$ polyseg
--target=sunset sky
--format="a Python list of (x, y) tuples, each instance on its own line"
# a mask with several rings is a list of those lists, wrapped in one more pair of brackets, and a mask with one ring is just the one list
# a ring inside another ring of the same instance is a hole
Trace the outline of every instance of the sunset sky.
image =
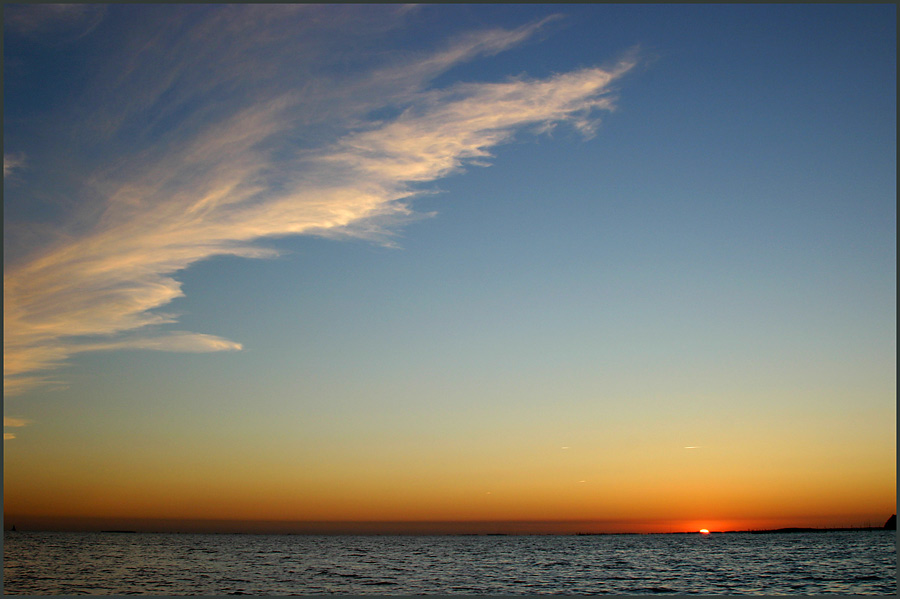
[(637, 532), (882, 524), (896, 509), (896, 10), (895, 5), (4, 5), (4, 525), (41, 527), (154, 527), (194, 530), (301, 530), (303, 522), (408, 522), (519, 523), (508, 530)]

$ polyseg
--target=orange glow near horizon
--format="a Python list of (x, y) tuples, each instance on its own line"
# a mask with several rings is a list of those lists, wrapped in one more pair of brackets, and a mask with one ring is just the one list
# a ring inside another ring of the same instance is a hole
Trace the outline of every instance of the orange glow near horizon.
[[(419, 456), (396, 458), (391, 469), (374, 456), (359, 453), (356, 464), (347, 459), (331, 459), (326, 467), (281, 451), (275, 459), (252, 454), (214, 459), (189, 451), (192, 461), (170, 459), (167, 453), (124, 456), (119, 453), (78, 457), (76, 452), (57, 454), (53, 460), (39, 451), (21, 455), (17, 447), (7, 447), (4, 477), (17, 485), (6, 484), (4, 512), (7, 523), (28, 517), (49, 519), (105, 518), (131, 521), (155, 519), (200, 523), (210, 521), (244, 523), (349, 522), (452, 522), (490, 529), (489, 523), (508, 522), (509, 532), (576, 533), (626, 532), (649, 533), (775, 529), (786, 527), (823, 527), (880, 526), (895, 511), (896, 495), (893, 473), (836, 473), (791, 481), (787, 473), (745, 470), (743, 478), (708, 467), (706, 477), (694, 478), (686, 467), (672, 474), (642, 463), (642, 477), (623, 469), (606, 476), (587, 460), (573, 465), (560, 462), (575, 455), (572, 449), (539, 462), (480, 463), (471, 459), (454, 464), (447, 462), (436, 472), (428, 472), (430, 461)], [(855, 480), (855, 485), (838, 484)]]
[[(417, 489), (373, 481), (338, 484), (333, 480), (308, 480), (306, 486), (245, 478), (241, 481), (224, 477), (210, 480), (161, 477), (121, 480), (119, 484), (51, 471), (31, 474), (29, 485), (5, 491), (4, 520), (26, 530), (25, 520), (53, 522), (64, 528), (75, 525), (79, 519), (103, 519), (111, 522), (102, 528), (140, 528), (138, 521), (159, 520), (182, 523), (185, 530), (303, 531), (303, 522), (329, 522), (341, 530), (427, 531), (431, 530), (549, 534), (602, 533), (695, 533), (703, 529), (713, 532), (805, 527), (881, 526), (894, 511), (895, 495), (888, 491), (859, 498), (855, 511), (852, 502), (808, 503), (817, 509), (804, 511), (798, 506), (809, 497), (772, 496), (765, 503), (752, 495), (737, 503), (729, 494), (695, 495), (696, 507), (687, 502), (688, 490), (665, 488), (654, 494), (650, 487), (620, 487), (616, 495), (610, 497), (604, 489), (590, 491), (576, 481), (568, 489), (546, 484), (494, 485), (491, 493), (470, 485), (436, 484)], [(178, 524), (169, 524), (165, 530), (178, 530)], [(393, 529), (387, 523), (405, 523)]]
[[(493, 530), (494, 522), (510, 532), (573, 533), (690, 533), (806, 527), (842, 527), (881, 526), (896, 509), (896, 471), (894, 426), (885, 426), (850, 445), (838, 447), (813, 435), (801, 444), (801, 433), (769, 430), (752, 434), (745, 429), (715, 430), (717, 445), (707, 438), (703, 448), (686, 451), (677, 431), (652, 423), (627, 429), (644, 431), (639, 444), (616, 428), (605, 429), (602, 436), (568, 421), (549, 422), (527, 414), (508, 429), (479, 428), (479, 421), (453, 422), (451, 412), (431, 436), (412, 428), (402, 436), (385, 424), (368, 427), (340, 422), (351, 431), (331, 437), (314, 428), (295, 433), (275, 421), (243, 430), (244, 422), (198, 428), (186, 417), (172, 425), (163, 444), (154, 434), (130, 434), (99, 416), (91, 423), (94, 442), (86, 445), (87, 432), (58, 425), (52, 444), (24, 435), (6, 444), (4, 456), (4, 516), (11, 523), (27, 518), (61, 521), (78, 519), (161, 520), (186, 523), (185, 527), (252, 528), (275, 531), (301, 522), (408, 523), (466, 523), (449, 527)], [(582, 440), (556, 441), (582, 428)]]
[[(413, 489), (383, 484), (327, 484), (323, 481), (311, 481), (305, 489), (302, 485), (255, 484), (247, 479), (242, 486), (227, 480), (123, 480), (117, 485), (58, 475), (54, 481), (44, 480), (29, 489), (7, 489), (4, 514), (9, 518), (20, 516), (144, 519), (295, 522), (299, 521), (412, 522), (553, 522), (572, 532), (680, 532), (744, 530), (790, 527), (834, 527), (880, 525), (893, 513), (893, 495), (860, 500), (856, 511), (850, 502), (808, 503), (818, 510), (801, 511), (797, 499), (788, 502), (777, 496), (756, 504), (752, 496), (741, 502), (722, 500), (728, 497), (709, 497), (693, 508), (685, 501), (671, 501), (663, 493), (650, 494), (650, 489), (622, 487), (616, 497), (607, 497), (603, 491), (584, 491), (585, 484), (572, 484), (570, 489), (549, 489), (540, 485), (515, 485), (510, 490), (496, 484), (492, 493), (463, 486), (441, 485), (431, 488)], [(665, 489), (677, 498), (672, 489)]]

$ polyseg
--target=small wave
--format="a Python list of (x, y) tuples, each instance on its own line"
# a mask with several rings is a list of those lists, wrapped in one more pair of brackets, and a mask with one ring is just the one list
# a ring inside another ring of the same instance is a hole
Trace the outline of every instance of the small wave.
[(645, 592), (653, 594), (672, 593), (677, 593), (678, 591), (674, 589), (667, 587), (658, 587), (652, 586), (654, 587), (645, 587), (641, 590)]
[(330, 574), (344, 578), (358, 579), (365, 578), (365, 576), (358, 574), (350, 572), (345, 573), (341, 572), (333, 572)]

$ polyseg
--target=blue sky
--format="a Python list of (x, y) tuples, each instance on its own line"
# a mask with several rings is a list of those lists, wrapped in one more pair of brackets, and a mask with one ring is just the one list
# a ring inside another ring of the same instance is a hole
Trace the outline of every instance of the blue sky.
[[(838, 436), (852, 441), (845, 460), (876, 460), (887, 474), (895, 467), (896, 327), (896, 8), (890, 5), (582, 5), (162, 6), (5, 6), (4, 180), (6, 463), (39, 447), (133, 450), (132, 443), (219, 448), (229, 439), (285, 453), (275, 439), (300, 438), (311, 447), (377, 447), (381, 458), (428, 443), (440, 463), (489, 443), (499, 464), (531, 462), (531, 443), (576, 447), (612, 437), (635, 456), (651, 445), (731, 447), (752, 463), (753, 447), (782, 443), (799, 418), (824, 433), (806, 433), (790, 450), (802, 468), (824, 468)], [(356, 472), (338, 450), (328, 458)]]

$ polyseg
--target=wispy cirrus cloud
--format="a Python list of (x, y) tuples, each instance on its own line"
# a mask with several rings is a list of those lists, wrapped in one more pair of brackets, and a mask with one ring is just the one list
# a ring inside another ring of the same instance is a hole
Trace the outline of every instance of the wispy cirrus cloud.
[[(322, 79), (318, 87), (285, 85), (276, 78), (254, 80), (256, 87), (211, 112), (196, 91), (236, 84), (230, 67), (192, 87), (177, 74), (195, 72), (202, 64), (186, 58), (168, 74), (152, 73), (147, 91), (110, 116), (98, 139), (112, 139), (152, 106), (164, 111), (173, 97), (195, 101), (197, 107), (179, 120), (177, 131), (141, 132), (154, 140), (88, 175), (99, 204), (85, 201), (85, 213), (95, 215), (90, 226), (69, 230), (4, 270), (4, 389), (10, 395), (53, 381), (46, 373), (78, 353), (128, 348), (191, 352), (239, 350), (241, 344), (208, 334), (162, 331), (178, 317), (158, 311), (183, 293), (174, 274), (200, 260), (224, 254), (253, 258), (272, 257), (274, 253), (255, 244), (259, 239), (298, 234), (380, 236), (413, 214), (410, 201), (430, 183), (462, 168), (469, 162), (490, 157), (490, 150), (525, 127), (545, 128), (564, 121), (587, 133), (597, 110), (613, 109), (609, 85), (633, 66), (631, 57), (607, 68), (587, 68), (542, 79), (517, 78), (498, 83), (459, 84), (445, 89), (429, 89), (430, 80), (462, 61), (502, 51), (526, 40), (547, 20), (512, 30), (488, 30), (465, 35), (434, 51), (392, 58), (387, 64), (369, 66), (345, 79)], [(283, 24), (275, 20), (272, 30), (254, 30), (253, 47), (262, 39), (279, 38)], [(367, 114), (391, 106), (396, 116), (373, 121)], [(292, 57), (275, 54), (264, 64), (267, 69)], [(126, 78), (135, 76), (143, 65), (135, 56)], [(196, 26), (210, 32), (208, 20)], [(210, 17), (221, 25), (222, 12)], [(174, 52), (189, 54), (188, 45)]]
[(24, 167), (26, 163), (24, 154), (20, 153), (4, 153), (3, 158), (3, 174), (4, 178), (8, 177), (14, 172)]
[(106, 7), (100, 4), (20, 4), (7, 6), (4, 10), (4, 22), (8, 32), (31, 37), (42, 37), (54, 42), (74, 40), (86, 35), (98, 25), (103, 18)]
[[(3, 426), (12, 428), (24, 427), (31, 423), (31, 421), (23, 418), (4, 416)], [(16, 434), (11, 432), (4, 432), (4, 440), (16, 439)]]

